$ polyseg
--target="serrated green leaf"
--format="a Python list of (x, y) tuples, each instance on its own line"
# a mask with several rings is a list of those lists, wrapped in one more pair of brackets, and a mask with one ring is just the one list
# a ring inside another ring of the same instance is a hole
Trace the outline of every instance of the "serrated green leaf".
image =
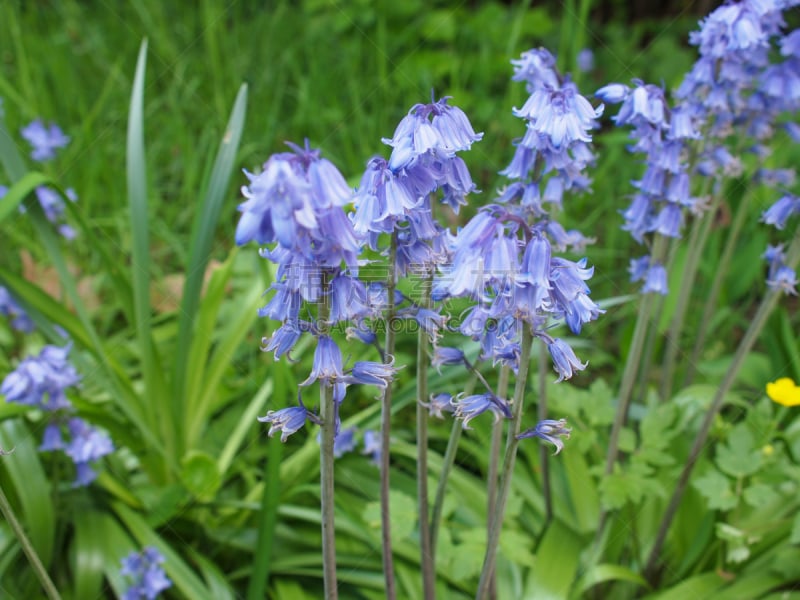
[(780, 496), (773, 487), (762, 483), (755, 483), (748, 486), (744, 489), (743, 496), (746, 503), (754, 508), (758, 508), (772, 503), (777, 500)]
[(739, 500), (732, 490), (729, 479), (714, 469), (711, 469), (702, 476), (693, 481), (693, 485), (707, 500), (710, 509), (729, 510), (737, 506)]
[(727, 474), (737, 478), (753, 474), (760, 468), (762, 461), (761, 452), (753, 448), (753, 440), (752, 435), (745, 426), (738, 426), (731, 432), (727, 444), (718, 447), (715, 462), (720, 469)]
[[(393, 541), (400, 541), (409, 537), (416, 527), (417, 515), (416, 499), (404, 493), (392, 490), (389, 499), (391, 510), (391, 535)], [(376, 530), (380, 529), (380, 502), (371, 502), (366, 505), (363, 515), (363, 520)]]

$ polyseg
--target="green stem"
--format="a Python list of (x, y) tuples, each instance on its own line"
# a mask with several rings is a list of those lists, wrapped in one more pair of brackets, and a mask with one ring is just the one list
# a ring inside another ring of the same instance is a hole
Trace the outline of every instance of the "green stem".
[[(503, 424), (502, 420), (496, 420), (492, 427), (490, 452), (487, 479), (487, 539), (490, 534), (491, 522), (491, 516), (495, 514), (497, 495), (499, 459), (503, 430)], [(499, 375), (496, 395), (500, 398), (506, 399), (508, 388), (510, 370), (508, 366), (503, 366)], [(489, 595), (492, 599), (496, 598), (496, 579), (494, 571), (491, 575)]]
[[(428, 372), (429, 362), (427, 333), (421, 326), (418, 332), (417, 355), (417, 399), (416, 410), (417, 432), (417, 494), (418, 498), (421, 563), (424, 596), (425, 600), (433, 600), (435, 596), (435, 565), (431, 539), (428, 496), (428, 417), (427, 410), (422, 404), (428, 400)], [(433, 271), (431, 268), (425, 276), (425, 283), (420, 305), (426, 308), (430, 308), (430, 293), (433, 280)]]
[(491, 576), (495, 569), (496, 560), (505, 509), (511, 485), (511, 478), (516, 459), (517, 448), (519, 441), (516, 436), (520, 433), (524, 397), (527, 383), (533, 337), (530, 327), (524, 323), (519, 364), (514, 393), (512, 418), (508, 429), (506, 449), (503, 465), (500, 477), (501, 482), (494, 515), (489, 515), (490, 528), (484, 560), (476, 596), (476, 600), (481, 600), (487, 597), (489, 591)]
[[(451, 431), (443, 460), (434, 502), (431, 519), (431, 526), (430, 530), (432, 554), (435, 564), (435, 559), (438, 537), (447, 485), (450, 473), (454, 464), (458, 446), (463, 430), (462, 423), (454, 418)], [(474, 389), (477, 382), (477, 377), (473, 371), (473, 376), (467, 384), (464, 390), (464, 395), (470, 395)]]
[[(547, 347), (543, 342), (539, 347), (538, 373), (539, 377), (537, 413), (538, 422), (547, 419), (547, 382), (549, 359)], [(550, 458), (550, 452), (544, 444), (539, 444), (539, 452), (542, 478), (543, 494), (545, 506), (545, 522), (542, 529), (545, 530), (553, 517), (552, 492), (550, 482), (549, 462)]]
[[(654, 293), (642, 294), (631, 344), (626, 360), (620, 387), (616, 413), (609, 439), (605, 468), (604, 472), (606, 476), (612, 473), (618, 456), (620, 432), (626, 420), (633, 389), (639, 369), (642, 353), (654, 306), (657, 300)], [(594, 543), (595, 547), (601, 542), (608, 514), (606, 510), (602, 510), (599, 517)], [(652, 254), (653, 260), (659, 260), (666, 248), (666, 239), (659, 235), (655, 239)]]
[[(336, 407), (333, 395), (333, 387), (328, 381), (320, 381), (320, 418), (321, 422), (320, 443), (320, 469), (321, 515), (324, 590), (325, 600), (336, 600), (338, 596), (338, 585), (336, 571), (335, 523), (334, 472), (335, 466), (334, 445), (336, 433)], [(330, 309), (328, 296), (324, 294), (318, 306), (318, 322), (323, 330), (322, 333), (327, 333), (328, 320)], [(330, 279), (328, 273), (323, 273), (323, 289), (327, 292)]]
[[(385, 592), (387, 600), (394, 600), (396, 596), (391, 536), (390, 503), (390, 445), (391, 423), (391, 409), (393, 394), (393, 385), (389, 384), (383, 391), (381, 409), (381, 444), (380, 473), (380, 501), (382, 556), (385, 585)], [(395, 355), (395, 324), (396, 308), (395, 303), (397, 243), (397, 233), (393, 232), (391, 237), (388, 266), (390, 271), (387, 282), (388, 303), (386, 321), (386, 334), (385, 351), (387, 358)]]
[[(616, 413), (609, 441), (605, 470), (606, 475), (611, 475), (618, 453), (619, 436), (627, 416), (632, 391), (642, 353), (643, 346), (650, 321), (655, 298), (653, 293), (643, 294), (640, 304), (630, 349), (627, 356), (620, 389)], [(665, 250), (665, 238), (657, 235), (652, 254), (654, 260), (658, 260)]]
[(320, 387), (320, 406), (321, 432), (320, 451), (321, 489), (322, 545), (325, 600), (335, 600), (338, 596), (336, 569), (335, 531), (334, 520), (335, 507), (334, 500), (334, 444), (336, 423), (335, 406), (331, 385), (321, 382)]
[(687, 372), (684, 379), (684, 386), (690, 385), (694, 378), (700, 357), (705, 345), (707, 332), (717, 306), (717, 302), (725, 280), (742, 229), (748, 213), (750, 194), (745, 194), (740, 203), (732, 224), (720, 259), (715, 269), (715, 274), (695, 336), (695, 343), (687, 367)]
[[(686, 488), (693, 469), (705, 445), (713, 421), (720, 409), (744, 361), (777, 303), (782, 291), (770, 288), (764, 297), (743, 338), (706, 414), (698, 432), (662, 520), (644, 571), (646, 578), (651, 581), (655, 577), (661, 550), (674, 517)], [(788, 252), (785, 264), (793, 268), (797, 261), (800, 253), (800, 230), (798, 230)]]
[(661, 398), (664, 402), (671, 397), (678, 352), (680, 348), (680, 338), (683, 328), (691, 294), (693, 290), (702, 254), (708, 239), (711, 224), (716, 212), (720, 197), (718, 194), (701, 220), (695, 218), (690, 235), (686, 260), (683, 270), (681, 283), (679, 287), (677, 302), (667, 335), (666, 344), (666, 354), (661, 383)]
[(55, 586), (49, 576), (37, 553), (16, 516), (9, 502), (1, 487), (0, 490), (0, 511), (5, 519), (11, 527), (43, 588), (47, 596), (52, 600), (60, 600), (60, 596)]

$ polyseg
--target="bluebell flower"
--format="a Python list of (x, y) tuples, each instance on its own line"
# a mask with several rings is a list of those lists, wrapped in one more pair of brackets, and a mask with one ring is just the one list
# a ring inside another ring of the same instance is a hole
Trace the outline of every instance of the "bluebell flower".
[(113, 443), (107, 434), (90, 425), (81, 418), (71, 418), (68, 422), (68, 428), (71, 439), (63, 450), (72, 460), (76, 466), (77, 476), (74, 486), (85, 486), (92, 482), (97, 476), (91, 466), (104, 456), (114, 452)]
[(161, 566), (166, 560), (155, 547), (146, 547), (141, 553), (133, 552), (122, 559), (121, 574), (128, 579), (128, 586), (122, 596), (123, 600), (153, 600), (158, 597), (160, 593), (172, 586), (172, 583)]
[(488, 411), (494, 413), (495, 421), (499, 421), (502, 418), (511, 418), (511, 411), (509, 405), (505, 400), (490, 393), (476, 394), (465, 396), (461, 393), (451, 400), (454, 410), (454, 416), (463, 421), (462, 425), (464, 429), (470, 429), (468, 425), (471, 420), (479, 415)]
[(376, 333), (371, 329), (362, 321), (358, 321), (357, 324), (346, 329), (346, 339), (351, 340), (356, 339), (367, 345), (375, 345), (378, 341)]
[(585, 48), (580, 50), (576, 58), (576, 65), (580, 71), (584, 72), (588, 72), (594, 69), (594, 55), (591, 49)]
[(592, 141), (588, 131), (595, 126), (594, 120), (603, 113), (602, 105), (596, 109), (582, 96), (576, 90), (573, 84), (559, 89), (544, 88), (534, 91), (521, 109), (513, 109), (514, 115), (529, 120), (529, 131), (549, 138), (550, 144), (557, 149), (579, 140), (585, 142)]
[(382, 453), (380, 433), (372, 430), (365, 430), (363, 436), (363, 447), (362, 454), (371, 455), (371, 460), (375, 465), (380, 466)]
[(55, 158), (55, 151), (59, 148), (65, 147), (69, 143), (70, 137), (66, 136), (58, 125), (51, 123), (46, 127), (42, 120), (38, 119), (32, 122), (21, 130), (21, 135), (32, 145), (31, 159), (38, 161), (46, 161)]
[(355, 362), (351, 370), (348, 380), (351, 383), (374, 385), (384, 389), (391, 384), (398, 369), (394, 367), (394, 357), (390, 357), (389, 363), (384, 363), (369, 361), (359, 361)]
[(436, 394), (431, 394), (428, 403), (420, 401), (420, 405), (421, 405), (429, 409), (429, 414), (440, 419), (444, 418), (443, 412), (454, 412), (454, 406), (452, 403), (452, 395), (445, 393), (440, 393)]
[(648, 293), (652, 292), (664, 295), (668, 294), (667, 275), (665, 267), (659, 263), (656, 263), (651, 265), (647, 272), (642, 290), (642, 293)]
[(797, 295), (796, 288), (798, 281), (795, 271), (791, 268), (785, 265), (780, 265), (771, 275), (766, 282), (771, 289), (781, 291), (788, 295)]
[(527, 50), (522, 53), (520, 59), (511, 60), (514, 70), (512, 81), (526, 81), (526, 88), (529, 93), (545, 87), (554, 88), (559, 88), (559, 78), (555, 64), (555, 57), (545, 48)]
[(441, 373), (440, 367), (444, 365), (461, 365), (465, 364), (465, 355), (461, 349), (450, 347), (443, 347), (438, 345), (434, 347), (433, 357), (431, 363)]
[(553, 444), (556, 448), (555, 454), (557, 454), (563, 449), (564, 445), (562, 438), (570, 439), (571, 428), (566, 427), (566, 419), (553, 420), (547, 419), (539, 422), (534, 428), (526, 430), (515, 437), (521, 439), (536, 437)]
[(767, 209), (763, 214), (761, 220), (766, 223), (775, 227), (780, 230), (784, 228), (787, 220), (794, 214), (800, 213), (800, 198), (790, 194), (786, 194)]
[(299, 385), (306, 386), (319, 379), (324, 385), (331, 385), (340, 379), (344, 377), (341, 352), (337, 344), (328, 336), (322, 335), (318, 337), (311, 373), (307, 379)]
[(49, 412), (72, 407), (64, 394), (67, 389), (77, 386), (81, 378), (67, 358), (72, 344), (63, 347), (45, 346), (36, 357), (28, 357), (22, 360), (17, 368), (5, 377), (0, 388), (0, 393), (6, 396), (6, 400), (43, 409)]
[(418, 104), (412, 107), (408, 114), (398, 125), (392, 138), (382, 140), (387, 144), (392, 146), (393, 150), (388, 165), (392, 172), (410, 168), (419, 157), (432, 154), (441, 158), (451, 158), (459, 151), (469, 150), (473, 142), (478, 141), (483, 137), (483, 133), (476, 133), (463, 111), (459, 108), (448, 104), (448, 97), (444, 97), (437, 101), (427, 104)]
[(275, 411), (270, 410), (264, 417), (258, 417), (258, 421), (270, 423), (270, 427), (268, 434), (271, 438), (276, 431), (281, 431), (281, 441), (285, 442), (288, 437), (297, 431), (305, 424), (306, 420), (310, 420), (315, 423), (319, 422), (318, 418), (305, 407), (301, 402), (299, 406), (286, 408)]
[(35, 325), (33, 321), (14, 299), (5, 287), (0, 286), (0, 314), (10, 318), (12, 328), (20, 332), (29, 333), (35, 329)]
[(559, 374), (558, 382), (571, 378), (575, 372), (580, 371), (585, 369), (588, 363), (581, 363), (570, 346), (561, 339), (554, 339), (548, 343), (548, 349), (552, 358), (556, 372)]
[(289, 353), (294, 347), (302, 334), (304, 330), (300, 324), (300, 321), (288, 321), (275, 330), (270, 338), (262, 338), (262, 351), (267, 352), (274, 352), (274, 357), (277, 359), (283, 355)]
[[(333, 454), (335, 458), (339, 458), (346, 453), (354, 451), (357, 444), (355, 437), (357, 430), (355, 427), (348, 427), (337, 432), (334, 438)], [(317, 435), (317, 442), (320, 443), (321, 439), (321, 430)]]
[(61, 450), (65, 448), (65, 445), (62, 436), (60, 423), (56, 422), (51, 422), (46, 427), (43, 436), (43, 441), (39, 448), (40, 451), (50, 451)]

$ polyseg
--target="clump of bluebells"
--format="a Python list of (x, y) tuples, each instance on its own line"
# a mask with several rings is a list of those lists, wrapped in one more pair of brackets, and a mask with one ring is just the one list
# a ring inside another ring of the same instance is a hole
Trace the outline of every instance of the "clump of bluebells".
[[(363, 242), (343, 208), (351, 199), (352, 191), (334, 165), (306, 143), (305, 148), (290, 144), (292, 151), (273, 155), (258, 174), (248, 174), (251, 183), (242, 190), (247, 200), (238, 207), (242, 215), (236, 231), (237, 244), (255, 241), (260, 244), (273, 244), (273, 248), (262, 248), (260, 255), (278, 265), (277, 280), (271, 287), (272, 298), (258, 313), (282, 323), (269, 339), (263, 339), (263, 350), (273, 352), (276, 358), (289, 354), (304, 333), (317, 339), (311, 374), (300, 385), (305, 388), (316, 381), (332, 389), (336, 408), (336, 428), (339, 429), (338, 409), (350, 384), (361, 383), (384, 387), (396, 371), (391, 357), (385, 362), (360, 361), (345, 369), (339, 344), (332, 335), (334, 326), (373, 314), (376, 308), (370, 304), (366, 287), (358, 278), (358, 259)], [(307, 409), (300, 398), (297, 406), (270, 412), (259, 420), (271, 423), (270, 434), (281, 430), (283, 440), (296, 431), (308, 420), (320, 422), (315, 413)]]
[[(38, 119), (21, 129), (21, 136), (33, 147), (30, 156), (36, 162), (45, 163), (54, 159), (58, 150), (67, 146), (70, 139), (57, 124), (51, 123), (46, 126), (42, 120)], [(60, 234), (66, 239), (70, 240), (74, 238), (76, 234), (75, 230), (65, 222), (65, 215), (66, 207), (62, 198), (55, 190), (46, 186), (40, 186), (35, 189), (35, 194), (47, 219), (56, 226)], [(79, 198), (73, 188), (68, 188), (65, 192), (66, 197), (74, 203)], [(8, 190), (6, 186), (0, 185), (0, 200), (4, 197)], [(25, 212), (25, 206), (20, 204), (20, 212)]]
[(121, 573), (128, 581), (128, 585), (122, 596), (122, 600), (154, 600), (165, 590), (172, 586), (172, 582), (167, 576), (162, 566), (166, 560), (155, 547), (146, 547), (140, 552), (132, 552), (122, 560)]
[[(480, 358), (518, 370), (522, 329), (526, 327), (547, 346), (560, 382), (585, 368), (566, 341), (552, 335), (552, 324), (557, 321), (565, 321), (573, 333), (579, 334), (584, 324), (597, 318), (603, 312), (590, 298), (587, 282), (594, 270), (586, 266), (586, 258), (576, 262), (554, 255), (554, 251), (579, 250), (592, 242), (577, 231), (565, 231), (552, 212), (561, 209), (564, 192), (577, 193), (587, 191), (591, 182), (584, 171), (595, 159), (588, 144), (602, 107), (594, 108), (578, 91), (574, 83), (556, 72), (554, 58), (545, 48), (525, 52), (515, 64), (514, 80), (524, 81), (531, 95), (521, 109), (515, 109), (514, 114), (526, 121), (526, 135), (516, 141), (517, 148), (511, 164), (502, 172), (510, 181), (498, 194), (496, 201), (483, 207), (450, 241), (451, 263), (443, 267), (433, 294), (437, 299), (467, 297), (475, 302), (462, 319), (459, 332), (482, 343)], [(465, 425), (479, 413), (490, 410), (497, 416), (511, 416), (506, 400), (489, 394), (453, 399), (456, 417), (463, 419)], [(455, 349), (440, 349), (438, 364), (456, 364), (464, 360)]]
[[(640, 244), (653, 233), (675, 240), (681, 236), (687, 216), (699, 217), (716, 205), (710, 198), (721, 197), (725, 180), (742, 174), (748, 154), (759, 164), (771, 153), (767, 143), (773, 136), (782, 115), (796, 112), (800, 103), (800, 34), (796, 31), (784, 35), (783, 11), (798, 3), (752, 0), (727, 3), (713, 11), (690, 36), (690, 42), (699, 48), (700, 57), (669, 102), (664, 88), (635, 79), (632, 86), (614, 82), (597, 91), (597, 96), (608, 102), (622, 105), (613, 119), (618, 126), (630, 126), (633, 143), (629, 150), (645, 155), (646, 169), (641, 179), (632, 183), (635, 189), (630, 206), (624, 213), (625, 227)], [(666, 273), (662, 256), (645, 256), (631, 261), (630, 270), (632, 281), (644, 281), (642, 292), (668, 293)], [(794, 171), (790, 169), (769, 170), (762, 167), (757, 169), (756, 181), (781, 188), (794, 182)], [(800, 131), (792, 121), (784, 126), (796, 139)], [(770, 60), (774, 47), (779, 48), (777, 63)], [(780, 221), (780, 207), (768, 216)]]
[(15, 369), (5, 377), (0, 387), (0, 392), (9, 401), (37, 409), (45, 416), (46, 424), (40, 451), (63, 451), (74, 463), (76, 470), (75, 486), (87, 486), (97, 477), (94, 467), (102, 457), (113, 452), (114, 446), (108, 435), (74, 415), (74, 408), (67, 396), (67, 391), (78, 386), (81, 378), (68, 359), (71, 344), (62, 347), (46, 345), (37, 356), (24, 358)]
[[(555, 72), (555, 59), (545, 50), (532, 50), (515, 63), (515, 78), (526, 82), (532, 97), (515, 113), (526, 123), (526, 134), (518, 140), (515, 158), (503, 173), (510, 181), (493, 202), (480, 208), (477, 215), (453, 235), (435, 217), (441, 203), (456, 213), (477, 190), (461, 154), (481, 139), (463, 111), (444, 98), (414, 105), (385, 143), (392, 148), (389, 158), (371, 157), (356, 189), (349, 188), (340, 172), (308, 144), (270, 157), (258, 174), (249, 174), (236, 233), (236, 243), (258, 242), (262, 256), (278, 265), (277, 280), (271, 287), (272, 297), (258, 313), (281, 323), (263, 343), (263, 349), (288, 358), (303, 334), (316, 338), (312, 369), (300, 388), (316, 382), (332, 390), (336, 413), (334, 456), (354, 448), (353, 429), (341, 429), (339, 412), (349, 384), (369, 384), (381, 390), (385, 417), (395, 372), (391, 334), (384, 349), (378, 339), (378, 326), (411, 320), (433, 346), (433, 366), (463, 364), (485, 383), (485, 393), (437, 393), (416, 400), (436, 418), (450, 412), (466, 429), (473, 418), (490, 411), (497, 420), (513, 418), (510, 400), (498, 396), (460, 350), (439, 345), (449, 322), (442, 303), (454, 298), (468, 298), (473, 304), (455, 332), (481, 341), (481, 358), (520, 372), (521, 357), (527, 357), (534, 337), (546, 343), (560, 382), (586, 367), (565, 339), (554, 335), (553, 326), (565, 322), (574, 335), (603, 312), (590, 298), (587, 283), (593, 273), (585, 258), (574, 262), (555, 253), (581, 250), (592, 241), (577, 231), (567, 231), (554, 216), (565, 194), (587, 192), (591, 181), (584, 171), (595, 159), (588, 143), (603, 106), (594, 108), (570, 79)], [(280, 432), (282, 442), (308, 422), (328, 426), (298, 395), (297, 405), (270, 411), (258, 420), (270, 424), (269, 435)], [(515, 421), (517, 439), (536, 437), (555, 446), (558, 454), (571, 431), (564, 420), (544, 419), (522, 434)], [(342, 347), (332, 331), (344, 325), (349, 338), (377, 348), (381, 361), (357, 361), (348, 369), (343, 360)], [(382, 417), (382, 432), (364, 431), (364, 451), (383, 466), (389, 453), (387, 426)], [(400, 292), (399, 279), (417, 277), (423, 285), (419, 299)], [(372, 271), (376, 263), (385, 265), (383, 279), (369, 282), (362, 271)], [(323, 497), (323, 545), (326, 549), (326, 509)], [(331, 488), (322, 466), (323, 495)], [(418, 430), (418, 444), (428, 444), (423, 429)], [(391, 552), (384, 534), (384, 555)]]

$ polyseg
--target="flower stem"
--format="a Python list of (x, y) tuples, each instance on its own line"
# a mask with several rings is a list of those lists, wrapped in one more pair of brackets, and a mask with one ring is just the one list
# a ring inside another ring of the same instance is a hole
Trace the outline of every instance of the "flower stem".
[[(662, 546), (686, 488), (693, 469), (705, 445), (713, 421), (720, 409), (744, 361), (776, 305), (782, 291), (770, 288), (765, 295), (743, 338), (706, 414), (699, 430), (695, 437), (689, 456), (684, 465), (678, 481), (663, 517), (654, 543), (644, 570), (645, 576), (650, 582), (655, 577)], [(787, 254), (786, 265), (794, 267), (800, 253), (800, 230), (798, 230)]]
[(338, 596), (336, 574), (336, 561), (334, 515), (334, 445), (336, 421), (335, 414), (336, 408), (334, 403), (332, 386), (322, 383), (320, 387), (320, 418), (322, 422), (321, 429), (320, 457), (321, 473), (322, 542), (324, 583), (326, 600), (335, 600)]
[(695, 334), (695, 343), (687, 367), (687, 372), (684, 379), (684, 386), (690, 385), (694, 378), (701, 353), (705, 346), (706, 336), (716, 308), (719, 295), (728, 272), (729, 266), (748, 212), (750, 194), (745, 194), (741, 201), (729, 231), (724, 248), (716, 268), (712, 285), (707, 297), (702, 315)]
[[(540, 463), (542, 478), (543, 494), (545, 506), (545, 523), (543, 524), (542, 531), (546, 529), (553, 516), (552, 492), (550, 482), (549, 462), (550, 458), (550, 453), (548, 449), (544, 444), (539, 444)], [(538, 372), (539, 378), (537, 412), (537, 418), (540, 422), (547, 419), (547, 390), (546, 379), (548, 374), (547, 369), (549, 362), (548, 352), (545, 344), (539, 344), (540, 350), (538, 364)]]
[[(491, 516), (495, 513), (496, 505), (498, 481), (498, 468), (503, 429), (503, 424), (502, 420), (496, 420), (493, 424), (492, 428), (490, 452), (487, 479), (487, 539), (490, 534), (491, 522)], [(504, 400), (508, 392), (509, 374), (509, 366), (503, 366), (499, 375), (496, 395)], [(496, 598), (496, 579), (494, 571), (491, 576), (489, 595), (492, 599)]]
[[(382, 555), (385, 586), (385, 592), (387, 600), (395, 600), (396, 594), (391, 537), (390, 502), (390, 445), (391, 423), (391, 409), (393, 394), (393, 385), (389, 384), (383, 391), (381, 409), (381, 442), (380, 475), (380, 504)], [(387, 289), (388, 302), (386, 320), (385, 352), (387, 356), (393, 356), (395, 351), (395, 318), (396, 314), (395, 297), (396, 284), (397, 232), (392, 232), (389, 253)]]
[[(432, 512), (430, 533), (432, 554), (435, 563), (435, 558), (437, 545), (438, 533), (440, 525), (448, 479), (454, 463), (460, 438), (463, 431), (463, 427), (460, 421), (453, 419), (451, 431), (442, 464), (442, 468), (440, 473)], [(477, 382), (477, 377), (473, 371), (473, 376), (469, 381), (464, 390), (465, 395), (471, 394)]]
[[(620, 433), (626, 419), (643, 347), (651, 317), (652, 309), (655, 303), (654, 293), (643, 294), (640, 304), (632, 340), (626, 361), (621, 382), (616, 413), (610, 436), (605, 469), (606, 476), (611, 473), (618, 454), (618, 446)], [(658, 260), (665, 247), (665, 238), (657, 235), (653, 251), (653, 259)]]
[[(320, 466), (321, 512), (323, 568), (325, 600), (334, 600), (338, 599), (338, 588), (336, 570), (335, 526), (334, 469), (335, 465), (334, 444), (336, 433), (337, 409), (333, 395), (333, 387), (327, 382), (320, 382), (320, 418), (321, 422), (320, 443)], [(326, 327), (330, 309), (328, 298), (323, 295), (323, 299), (319, 302), (318, 321), (322, 327)], [(329, 281), (326, 273), (323, 278), (323, 289), (328, 290)]]
[(60, 596), (31, 542), (27, 536), (21, 524), (17, 518), (10, 503), (0, 487), (0, 511), (5, 519), (11, 527), (32, 567), (40, 583), (48, 598), (52, 600), (60, 600)]
[(499, 493), (496, 500), (495, 511), (493, 515), (487, 515), (490, 525), (485, 555), (477, 592), (476, 599), (481, 600), (487, 597), (489, 591), (491, 576), (494, 571), (505, 509), (511, 485), (511, 478), (516, 459), (517, 448), (519, 441), (516, 436), (520, 433), (524, 396), (527, 384), (533, 335), (530, 328), (527, 324), (523, 324), (520, 358), (514, 393), (512, 418), (508, 429), (506, 449), (500, 479)]
[[(423, 591), (425, 600), (433, 600), (435, 596), (435, 567), (434, 556), (431, 550), (431, 536), (429, 516), (428, 489), (428, 418), (427, 409), (421, 404), (427, 401), (428, 395), (428, 372), (429, 360), (427, 335), (424, 328), (420, 327), (418, 332), (417, 353), (417, 397), (416, 410), (417, 432), (417, 489), (419, 516), (420, 556), (423, 583)], [(430, 294), (434, 271), (430, 269), (425, 275), (425, 280), (420, 305), (426, 308), (430, 307)]]
[(695, 219), (690, 235), (686, 261), (684, 265), (681, 284), (678, 291), (678, 297), (674, 313), (667, 333), (664, 364), (661, 383), (661, 398), (664, 402), (671, 397), (678, 352), (680, 348), (680, 337), (683, 328), (691, 294), (697, 274), (701, 256), (707, 242), (711, 224), (716, 212), (720, 196), (716, 195), (710, 207), (705, 213), (702, 219)]

